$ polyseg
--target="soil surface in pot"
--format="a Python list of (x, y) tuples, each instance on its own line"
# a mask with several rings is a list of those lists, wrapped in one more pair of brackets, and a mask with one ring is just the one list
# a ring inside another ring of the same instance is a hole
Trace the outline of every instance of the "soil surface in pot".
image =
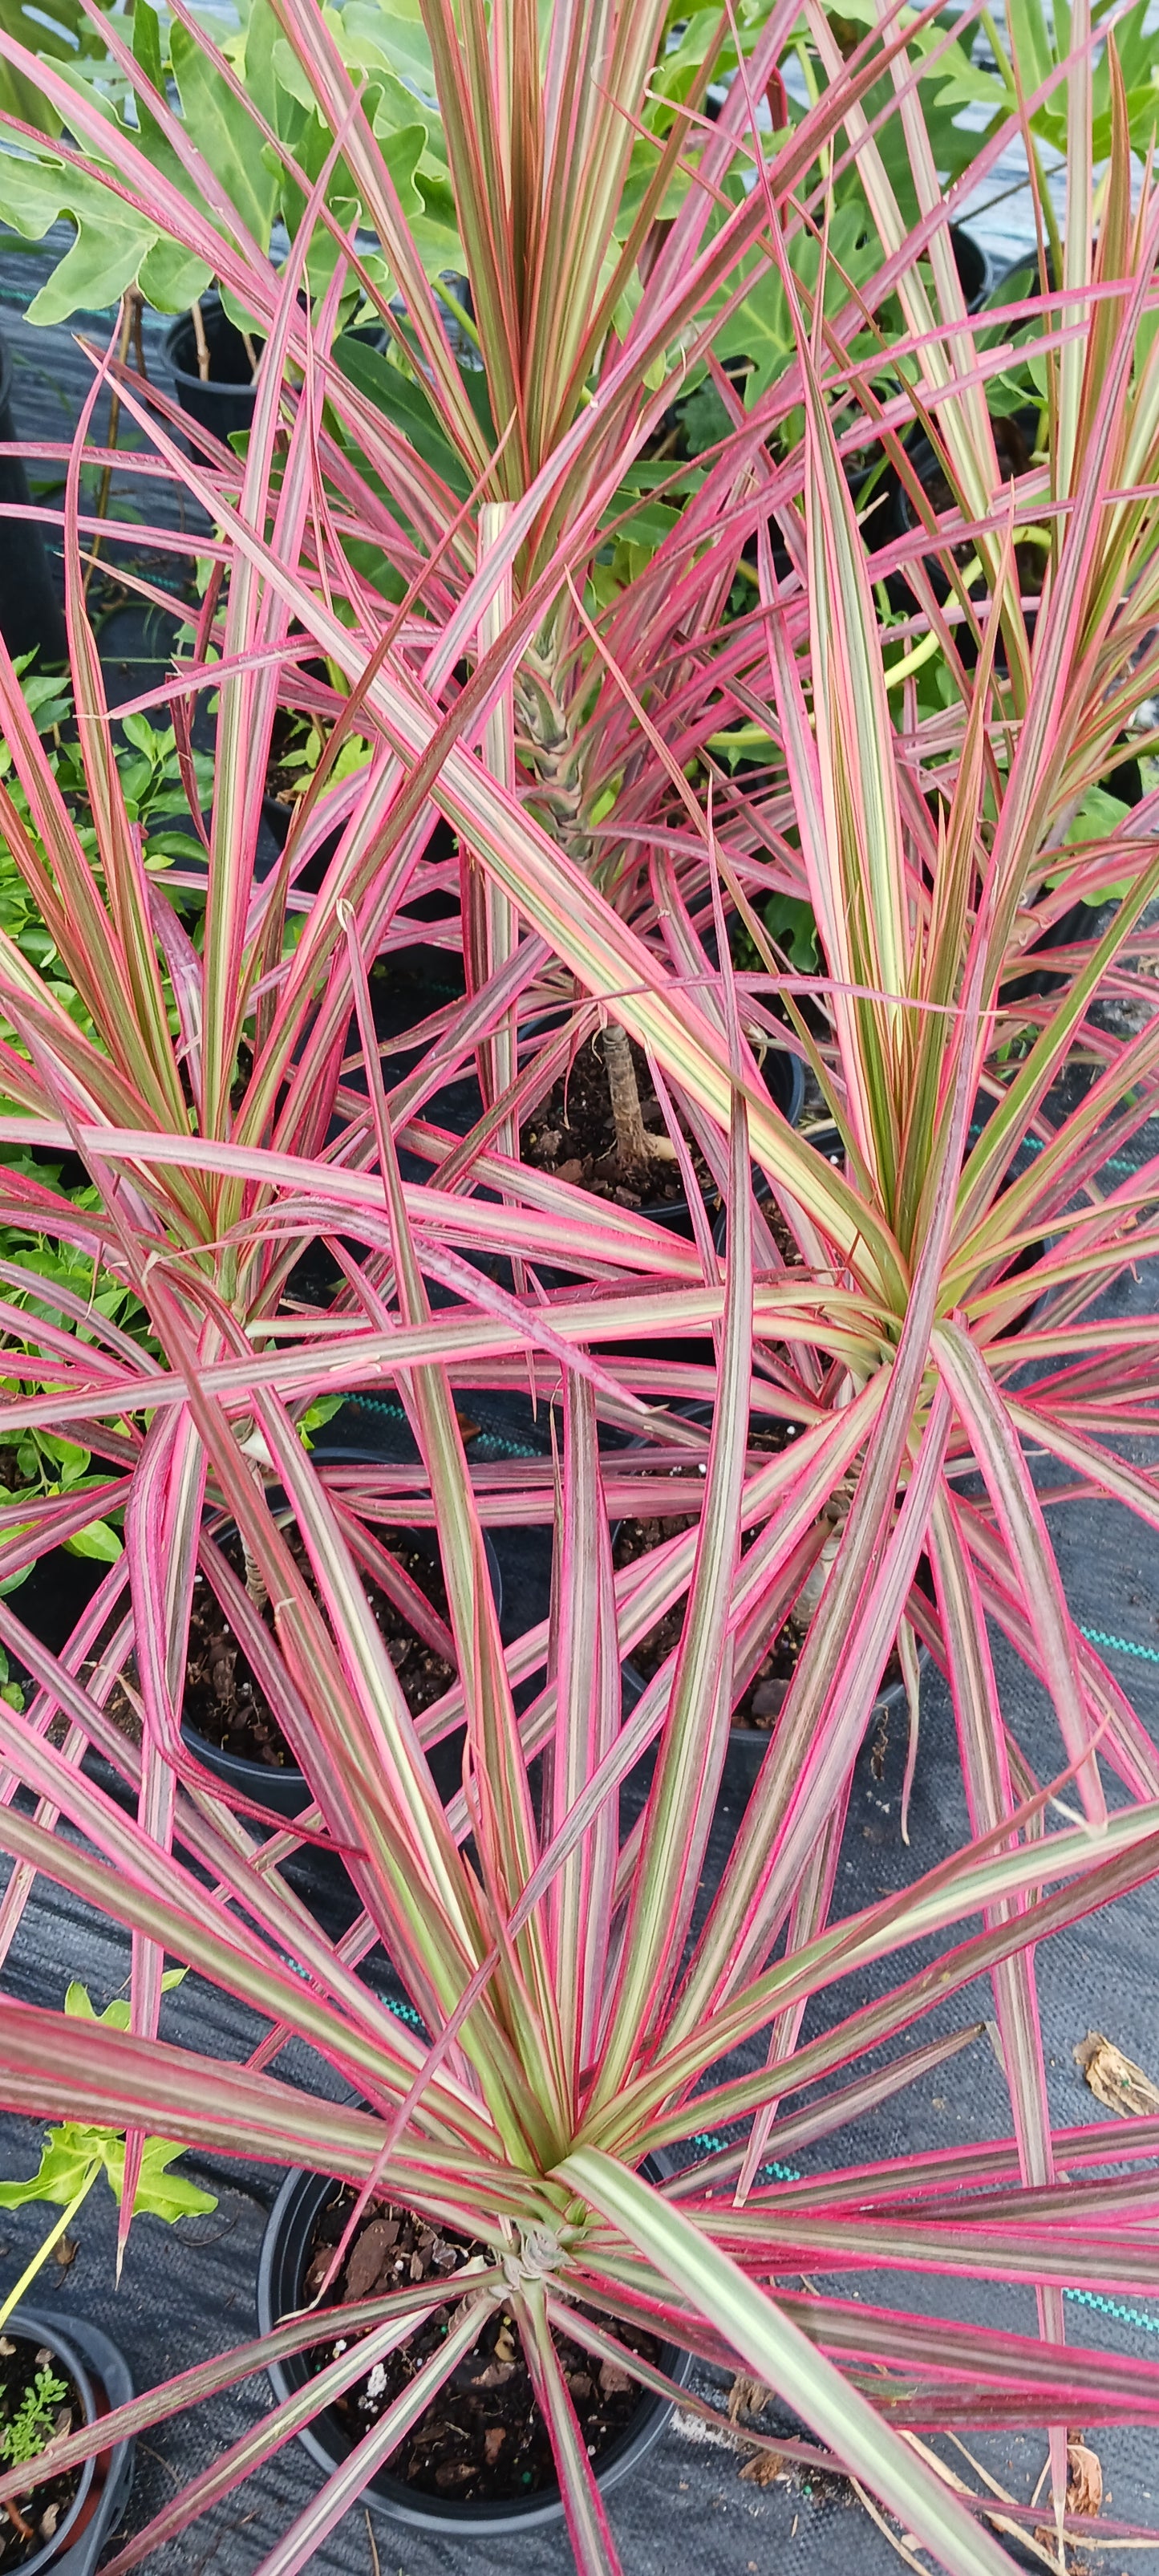
[[(628, 1207), (657, 1208), (686, 1204), (685, 1184), (679, 1163), (659, 1156), (645, 1165), (624, 1166), (618, 1152), (605, 1063), (596, 1041), (590, 1039), (578, 1052), (566, 1078), (561, 1078), (522, 1129), (521, 1160), (594, 1194)], [(639, 1088), (644, 1129), (667, 1141), (663, 1115), (652, 1089), (645, 1054), (633, 1041), (631, 1051)], [(799, 1247), (774, 1201), (763, 1199), (761, 1212), (787, 1265), (799, 1263)], [(709, 1211), (715, 1215), (722, 1204), (719, 1188), (695, 1142), (685, 1137), (699, 1189)]]
[[(731, 1717), (731, 1731), (738, 1734), (769, 1733), (775, 1728), (807, 1633), (790, 1614), (740, 1697)], [(613, 1564), (617, 1570), (642, 1559), (660, 1545), (696, 1525), (690, 1516), (624, 1519), (618, 1526), (613, 1547)], [(675, 1649), (682, 1633), (688, 1596), (684, 1593), (631, 1651), (631, 1661), (647, 1681)], [(781, 1453), (796, 1435), (797, 1426), (782, 1421), (750, 1428), (749, 1452)], [(894, 1649), (880, 1684), (883, 1691), (902, 1678), (900, 1660)], [(747, 1552), (758, 1533), (756, 1529), (742, 1534), (742, 1552)]]
[[(85, 2414), (73, 2381), (52, 2349), (0, 2332), (0, 2464), (5, 2471), (39, 2455), (49, 2441), (80, 2426)], [(23, 2565), (51, 2540), (72, 2506), (82, 2472), (76, 2467), (12, 2499), (0, 2512), (0, 2576)]]
[[(404, 2438), (388, 2463), (389, 2474), (422, 2493), (461, 2503), (510, 2501), (558, 2486), (548, 2430), (537, 2405), (517, 2325), (501, 2307), (488, 2316), (476, 2345)], [(461, 2270), (476, 2254), (491, 2260), (486, 2248), (431, 2225), (395, 2203), (379, 2202), (364, 2214), (330, 2298), (360, 2299)], [(642, 2401), (642, 2390), (619, 2365), (600, 2361), (559, 2333), (554, 2340), (589, 2455), (594, 2461), (630, 2424)], [(443, 2340), (446, 2311), (429, 2320), (331, 2410), (352, 2442), (362, 2436), (407, 2386)], [(346, 2189), (318, 2216), (301, 2293), (304, 2301), (318, 2293), (355, 2197)], [(660, 2342), (631, 2324), (616, 2324), (616, 2337), (655, 2367), (660, 2360)], [(342, 2349), (334, 2343), (318, 2347), (311, 2358), (318, 2369)]]
[[(199, 1571), (195, 1581), (183, 1713), (188, 1723), (204, 1738), (232, 1754), (274, 1768), (295, 1767), (291, 1750), (209, 1583)], [(456, 1668), (416, 1633), (402, 1611), (374, 1581), (364, 1576), (367, 1596), (412, 1715), (419, 1715), (450, 1688)], [(387, 1528), (378, 1534), (391, 1555), (445, 1623), (448, 1613), (444, 1582), (437, 1556), (425, 1551), (406, 1530)], [(285, 1536), (314, 1597), (318, 1592), (300, 1533), (292, 1527)], [(236, 1574), (245, 1572), (241, 1541), (235, 1534), (220, 1543)], [(267, 1602), (262, 1615), (273, 1634), (273, 1610)]]
[[(618, 1153), (605, 1062), (595, 1039), (580, 1047), (565, 1078), (560, 1079), (522, 1131), (522, 1159), (596, 1195), (632, 1207), (684, 1201), (685, 1189), (679, 1163), (659, 1156), (645, 1165), (624, 1166)], [(667, 1142), (663, 1114), (653, 1092), (644, 1051), (632, 1043), (631, 1051), (640, 1093), (641, 1113), (645, 1128)], [(715, 1182), (695, 1146), (689, 1145), (693, 1163), (707, 1205), (714, 1207), (720, 1202)]]

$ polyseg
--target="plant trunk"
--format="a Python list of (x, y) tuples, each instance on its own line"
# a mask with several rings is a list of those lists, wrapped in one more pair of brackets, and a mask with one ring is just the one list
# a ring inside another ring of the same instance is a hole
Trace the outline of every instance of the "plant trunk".
[(625, 1169), (639, 1168), (651, 1159), (655, 1142), (643, 1125), (638, 1083), (628, 1035), (620, 1025), (609, 1022), (603, 1033), (604, 1058), (608, 1074), (610, 1100), (620, 1164)]
[(267, 1587), (258, 1563), (243, 1539), (244, 1577), (246, 1590), (255, 1608), (260, 1611), (267, 1605), (269, 1597)]

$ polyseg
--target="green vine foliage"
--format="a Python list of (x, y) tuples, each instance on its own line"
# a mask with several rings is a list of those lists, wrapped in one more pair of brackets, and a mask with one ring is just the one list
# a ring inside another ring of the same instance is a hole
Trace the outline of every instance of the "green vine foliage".
[[(89, 2187), (103, 2169), (118, 2206), (123, 2198), (125, 2154), (124, 2131), (67, 2121), (47, 2131), (40, 2163), (34, 2176), (0, 2184), (0, 2206), (13, 2207), (44, 2200), (66, 2208)], [(168, 2170), (182, 2149), (172, 2141), (152, 2137), (145, 2142), (132, 2215), (152, 2215), (171, 2223), (184, 2216), (210, 2213), (217, 2205), (216, 2198), (183, 2176)], [(97, 2015), (85, 1985), (75, 1981), (66, 1989), (65, 2014), (126, 2030), (130, 2022), (130, 2004), (125, 1998), (116, 1998)], [(167, 1970), (161, 1983), (166, 1992), (182, 1982), (186, 1970)]]
[(54, 2410), (68, 2395), (67, 2384), (56, 2375), (49, 2364), (43, 2362), (26, 2386), (16, 2412), (0, 2430), (0, 2462), (7, 2466), (19, 2467), (38, 2457), (56, 2431)]

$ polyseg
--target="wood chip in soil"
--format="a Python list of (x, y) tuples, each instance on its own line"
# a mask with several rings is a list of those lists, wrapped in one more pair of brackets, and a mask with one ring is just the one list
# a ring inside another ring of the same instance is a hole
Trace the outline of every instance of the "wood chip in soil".
[(1104, 2035), (1092, 2030), (1073, 2050), (1075, 2060), (1082, 2070), (1089, 2088), (1104, 2105), (1123, 2118), (1152, 2116), (1159, 2111), (1159, 2089), (1146, 2072), (1129, 2059)]
[[(207, 1740), (232, 1754), (275, 1768), (293, 1767), (293, 1758), (278, 1723), (207, 1579), (199, 1573), (195, 1583), (183, 1712), (186, 1721)], [(412, 1715), (420, 1714), (444, 1694), (454, 1679), (454, 1667), (416, 1634), (400, 1610), (374, 1582), (366, 1580), (367, 1596)], [(438, 1560), (405, 1531), (389, 1528), (380, 1533), (382, 1542), (445, 1622), (447, 1617), (446, 1593)], [(316, 1598), (316, 1588), (300, 1533), (292, 1528), (284, 1534)], [(241, 1541), (235, 1533), (220, 1544), (237, 1574), (244, 1573)], [(273, 1613), (268, 1603), (262, 1616), (273, 1633)]]
[[(462, 2503), (511, 2500), (557, 2487), (549, 2434), (536, 2402), (516, 2323), (510, 2312), (499, 2307), (488, 2314), (477, 2344), (411, 2428), (389, 2462), (388, 2474), (425, 2494)], [(488, 2250), (391, 2202), (378, 2202), (365, 2213), (329, 2299), (336, 2302), (387, 2294), (425, 2279), (449, 2278), (478, 2254), (491, 2261)], [(638, 2385), (618, 2363), (598, 2361), (570, 2339), (556, 2334), (555, 2345), (589, 2454), (595, 2461), (630, 2424), (643, 2400)], [(376, 2422), (437, 2350), (456, 2307), (450, 2302), (362, 2380), (330, 2411), (350, 2441), (356, 2441)], [(302, 2287), (303, 2302), (316, 2295), (348, 2218), (354, 2195), (342, 2187), (316, 2221)], [(641, 2329), (619, 2324), (616, 2338), (656, 2366), (661, 2344)], [(314, 2368), (321, 2369), (342, 2349), (340, 2337), (310, 2355)]]

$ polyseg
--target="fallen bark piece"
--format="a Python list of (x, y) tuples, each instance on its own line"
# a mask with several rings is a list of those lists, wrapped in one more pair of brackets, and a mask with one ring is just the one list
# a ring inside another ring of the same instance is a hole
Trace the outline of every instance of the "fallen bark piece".
[(1103, 2499), (1103, 2477), (1101, 2463), (1098, 2454), (1081, 2440), (1071, 2440), (1067, 2445), (1068, 2482), (1065, 2502), (1067, 2513), (1079, 2516), (1095, 2516), (1100, 2513)]
[(1121, 2117), (1128, 2118), (1159, 2114), (1159, 2088), (1141, 2068), (1129, 2059), (1103, 2034), (1090, 2030), (1085, 2039), (1074, 2048), (1073, 2055), (1095, 2097)]

